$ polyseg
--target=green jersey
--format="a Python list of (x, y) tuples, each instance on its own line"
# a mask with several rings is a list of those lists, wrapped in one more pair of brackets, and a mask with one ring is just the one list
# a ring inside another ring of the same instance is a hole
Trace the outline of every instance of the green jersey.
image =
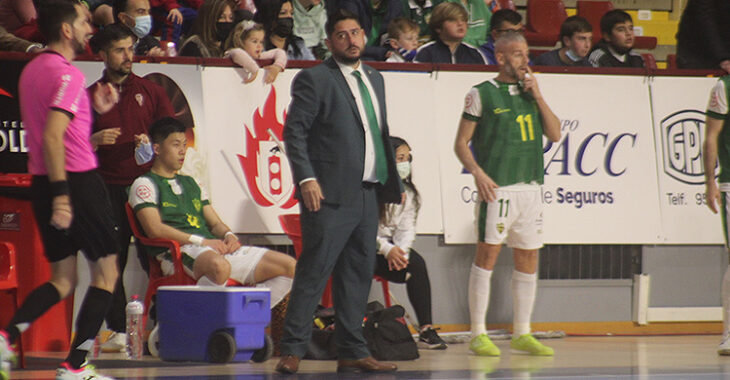
[[(129, 202), (135, 212), (146, 207), (156, 207), (164, 224), (186, 233), (199, 235), (207, 239), (215, 239), (209, 229), (203, 215), (203, 206), (208, 205), (209, 201), (207, 196), (192, 177), (181, 175), (176, 175), (172, 178), (167, 178), (148, 172), (135, 180), (130, 189)], [(148, 247), (149, 253), (155, 255), (163, 252), (166, 248), (154, 247)]]
[(541, 116), (534, 98), (515, 84), (502, 83), (492, 79), (474, 87), (467, 93), (463, 118), (477, 122), (471, 141), (475, 159), (482, 169), (500, 186), (506, 186), (511, 184), (536, 182), (542, 185), (544, 178), (542, 140), (543, 129)]
[[(715, 86), (712, 90), (707, 110), (707, 115), (715, 119), (724, 120), (723, 126), (718, 141), (718, 155), (720, 166), (720, 170), (719, 183), (730, 183), (730, 113), (728, 109), (728, 100), (730, 97), (730, 76), (725, 76), (720, 78)], [(704, 170), (713, 170), (706, 168)]]

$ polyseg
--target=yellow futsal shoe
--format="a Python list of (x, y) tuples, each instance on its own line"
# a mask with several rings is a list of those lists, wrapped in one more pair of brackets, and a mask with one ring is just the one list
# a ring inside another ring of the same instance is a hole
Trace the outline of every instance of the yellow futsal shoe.
[(499, 348), (492, 342), (486, 334), (480, 334), (472, 339), (470, 343), (469, 349), (477, 355), (482, 356), (500, 356), (501, 352)]
[(527, 353), (531, 355), (542, 356), (553, 356), (554, 352), (552, 348), (546, 346), (541, 343), (530, 334), (525, 334), (516, 338), (512, 338), (511, 343), (511, 348), (518, 351), (522, 353)]

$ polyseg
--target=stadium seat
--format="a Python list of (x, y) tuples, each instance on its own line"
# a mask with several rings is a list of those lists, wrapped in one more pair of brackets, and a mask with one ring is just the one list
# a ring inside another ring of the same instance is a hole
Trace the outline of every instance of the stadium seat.
[(644, 60), (645, 67), (651, 69), (657, 69), (657, 63), (655, 58), (653, 54), (649, 53), (642, 53), (641, 55)]
[[(13, 300), (13, 314), (20, 306), (17, 291), (18, 285), (16, 267), (16, 254), (14, 245), (8, 242), (0, 241), (0, 292), (5, 292), (11, 295)], [(22, 339), (17, 340), (17, 349), (21, 368), (25, 368), (24, 353), (22, 347)]]
[[(281, 214), (278, 218), (283, 230), (292, 242), (295, 252), (297, 260), (301, 254), (302, 246), (302, 238), (300, 218), (300, 214)], [(385, 304), (386, 308), (391, 306), (391, 301), (388, 281), (380, 276), (374, 275), (374, 280), (375, 280), (381, 283)], [(321, 300), (322, 305), (326, 307), (333, 307), (332, 296), (332, 290), (331, 277), (327, 284)]]
[[(586, 18), (593, 28), (593, 44), (596, 44), (602, 38), (602, 34), (600, 26), (601, 17), (607, 12), (614, 9), (614, 7), (611, 1), (601, 1), (579, 0), (577, 2), (577, 15)], [(655, 48), (657, 44), (657, 38), (650, 36), (635, 36), (634, 44), (634, 48), (639, 49), (645, 49), (649, 50)]]
[(525, 36), (530, 46), (555, 46), (559, 38), (560, 26), (567, 17), (567, 14), (562, 0), (528, 0), (527, 5), (527, 22)]
[(498, 4), (500, 9), (507, 9), (516, 10), (516, 7), (513, 0), (495, 0)]
[(677, 58), (676, 54), (668, 54), (666, 58), (667, 68), (668, 69), (676, 69), (678, 68), (677, 63)]

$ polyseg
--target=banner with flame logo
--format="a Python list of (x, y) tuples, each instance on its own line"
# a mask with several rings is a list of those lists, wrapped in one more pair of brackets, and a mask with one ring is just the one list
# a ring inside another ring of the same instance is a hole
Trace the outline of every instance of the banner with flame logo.
[(284, 209), (288, 209), (296, 205), (297, 201), (294, 197), (294, 185), (289, 175), (290, 169), (282, 141), (283, 123), (286, 119), (286, 111), (282, 116), (282, 122), (278, 121), (276, 115), (276, 91), (273, 86), (263, 107), (263, 112), (258, 108), (253, 117), (253, 127), (245, 125), (246, 156), (237, 154), (252, 199), (260, 206), (265, 207), (278, 206)]

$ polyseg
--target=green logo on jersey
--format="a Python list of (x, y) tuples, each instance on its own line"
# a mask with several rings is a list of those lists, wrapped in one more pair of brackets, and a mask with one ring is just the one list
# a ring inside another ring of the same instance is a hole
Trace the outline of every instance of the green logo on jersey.
[(177, 206), (176, 204), (165, 201), (162, 202), (162, 207), (169, 207), (176, 208)]
[(512, 110), (510, 109), (502, 109), (498, 107), (493, 110), (494, 114), (499, 114), (509, 112)]
[(199, 219), (195, 216), (190, 214), (187, 214), (187, 221), (190, 226), (200, 229), (201, 227)]
[(504, 230), (504, 224), (502, 223), (498, 223), (496, 226), (498, 233), (500, 233), (501, 234)]
[(192, 203), (196, 211), (200, 212), (201, 208), (201, 203), (199, 199), (193, 199)]

